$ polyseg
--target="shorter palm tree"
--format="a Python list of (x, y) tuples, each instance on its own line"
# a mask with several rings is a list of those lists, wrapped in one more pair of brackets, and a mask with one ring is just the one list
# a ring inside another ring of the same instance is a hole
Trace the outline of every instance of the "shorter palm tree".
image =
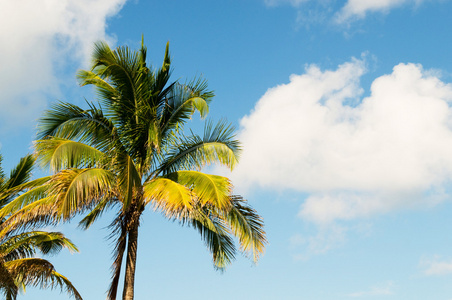
[[(30, 286), (44, 288), (49, 288), (60, 287), (65, 290), (77, 300), (82, 300), (81, 296), (69, 280), (64, 276), (57, 272), (52, 264), (48, 261), (44, 259), (35, 257), (37, 250), (43, 254), (54, 254), (58, 252), (63, 248), (67, 248), (71, 251), (78, 251), (75, 245), (61, 233), (57, 232), (33, 231), (24, 231), (18, 222), (17, 218), (11, 218), (9, 217), (0, 219), (0, 293), (3, 293), (6, 300), (15, 300), (20, 289), (24, 291), (26, 286)], [(27, 189), (38, 186), (42, 183), (43, 179), (33, 181), (29, 181), (34, 160), (31, 155), (22, 158), (17, 166), (12, 170), (9, 178), (6, 177), (1, 166), (2, 158), (0, 154), (0, 208), (2, 208), (22, 192)]]

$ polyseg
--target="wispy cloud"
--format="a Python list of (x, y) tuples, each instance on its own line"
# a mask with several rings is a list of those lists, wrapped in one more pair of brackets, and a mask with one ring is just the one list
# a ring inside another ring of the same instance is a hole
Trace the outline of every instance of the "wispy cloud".
[(310, 194), (301, 207), (299, 216), (317, 224), (328, 224), (340, 220), (350, 220), (401, 209), (436, 205), (446, 197), (445, 188), (452, 178), (452, 158), (448, 150), (452, 148), (452, 110), (449, 105), (452, 100), (452, 85), (444, 82), (434, 73), (423, 70), (421, 65), (402, 63), (394, 67), (392, 73), (378, 77), (372, 83), (370, 96), (362, 98), (363, 89), (360, 84), (360, 77), (366, 72), (365, 61), (361, 59), (353, 59), (334, 70), (322, 70), (313, 65), (307, 67), (304, 74), (290, 76), (290, 83), (277, 86), (268, 90), (249, 115), (242, 119), (240, 138), (244, 147), (241, 163), (233, 174), (234, 181), (245, 187), (263, 187), (273, 189), (288, 189)]
[(297, 261), (304, 261), (309, 259), (313, 256), (324, 254), (333, 249), (342, 246), (346, 241), (346, 235), (350, 228), (336, 224), (332, 226), (318, 228), (317, 234), (305, 236), (300, 234), (296, 234), (291, 237), (289, 243), (294, 253), (292, 258)]
[(344, 6), (337, 14), (335, 20), (336, 22), (341, 23), (347, 22), (351, 20), (359, 19), (363, 19), (368, 13), (378, 12), (382, 13), (386, 13), (395, 8), (407, 4), (418, 5), (425, 0), (348, 0)]
[(24, 0), (18, 1), (12, 0), (0, 1), (0, 41), (1, 47), (0, 64), (2, 71), (0, 75), (0, 89), (2, 93), (0, 100), (0, 128), (5, 131), (18, 126), (29, 126), (45, 105), (47, 98), (58, 96), (59, 82), (58, 78), (63, 74), (63, 68), (71, 64), (79, 65), (87, 60), (92, 48), (93, 41), (100, 39), (112, 40), (106, 33), (106, 19), (119, 11), (126, 0), (88, 0), (70, 1), (54, 0), (44, 1)]
[(423, 269), (424, 274), (428, 276), (443, 275), (445, 275), (452, 274), (452, 259), (446, 260), (442, 259), (438, 256), (434, 256), (433, 258), (425, 258), (421, 259), (420, 265)]
[(358, 298), (374, 296), (386, 296), (393, 295), (394, 293), (394, 282), (393, 284), (392, 280), (381, 285), (375, 286), (370, 288), (370, 289), (363, 291), (356, 292), (348, 294), (349, 297)]
[[(322, 20), (327, 20), (325, 13), (329, 16), (330, 21), (336, 24), (342, 24), (351, 22), (360, 19), (364, 19), (369, 13), (387, 13), (393, 9), (400, 7), (417, 7), (427, 0), (348, 0), (342, 7), (337, 4), (338, 0), (324, 0), (320, 1), (300, 0), (264, 0), (265, 5), (273, 7), (280, 5), (291, 5), (297, 9), (298, 9), (298, 20), (304, 22), (310, 22), (313, 16), (322, 16)], [(332, 10), (331, 7), (337, 7), (336, 10)], [(318, 21), (318, 17), (313, 20)]]

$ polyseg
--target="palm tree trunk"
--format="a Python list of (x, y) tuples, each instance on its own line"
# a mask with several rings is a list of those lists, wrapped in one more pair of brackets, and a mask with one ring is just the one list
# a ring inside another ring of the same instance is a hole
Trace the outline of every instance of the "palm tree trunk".
[(127, 248), (126, 269), (123, 294), (123, 300), (134, 300), (134, 284), (136, 265), (137, 254), (138, 232), (138, 223), (137, 221), (128, 233), (128, 244)]

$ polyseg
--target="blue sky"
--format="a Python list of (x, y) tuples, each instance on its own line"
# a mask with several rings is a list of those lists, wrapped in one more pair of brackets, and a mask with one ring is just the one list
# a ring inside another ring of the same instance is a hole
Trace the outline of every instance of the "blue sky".
[[(85, 98), (93, 99), (91, 89), (77, 87), (75, 71), (86, 68), (93, 42), (99, 39), (136, 48), (144, 35), (150, 60), (159, 66), (166, 42), (170, 42), (175, 79), (185, 80), (202, 74), (216, 94), (210, 113), (212, 119), (226, 118), (236, 126), (244, 148), (241, 163), (231, 175), (221, 169), (212, 170), (232, 177), (237, 192), (245, 196), (264, 218), (269, 242), (266, 252), (257, 266), (241, 255), (223, 274), (214, 271), (209, 254), (196, 232), (179, 226), (150, 211), (144, 215), (139, 239), (136, 299), (293, 299), (316, 300), (367, 299), (452, 299), (452, 244), (450, 216), (452, 212), (452, 73), (451, 0), (269, 0), (189, 1), (99, 0), (59, 1), (8, 0), (0, 2), (0, 147), (7, 170), (31, 149), (36, 120), (49, 104), (57, 100), (65, 100), (82, 105)], [(104, 298), (108, 287), (111, 247), (105, 238), (110, 217), (106, 216), (87, 232), (76, 229), (76, 222), (59, 227), (79, 246), (79, 254), (62, 253), (51, 258), (60, 272), (68, 276), (87, 300)], [(69, 299), (64, 293), (29, 289), (22, 299)], [(195, 117), (193, 127), (198, 129), (202, 126)]]

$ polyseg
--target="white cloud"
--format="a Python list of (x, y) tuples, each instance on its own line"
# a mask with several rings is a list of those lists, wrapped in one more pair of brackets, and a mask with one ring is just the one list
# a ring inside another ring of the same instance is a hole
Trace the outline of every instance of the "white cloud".
[(452, 109), (448, 106), (452, 98), (452, 85), (443, 82), (431, 72), (422, 70), (422, 66), (413, 64), (400, 64), (394, 67), (392, 73), (378, 78), (372, 83), (370, 96), (360, 99), (363, 90), (360, 86), (360, 78), (366, 70), (364, 60), (353, 59), (334, 70), (323, 71), (313, 65), (307, 67), (304, 75), (291, 75), (289, 83), (269, 89), (256, 105), (253, 111), (241, 121), (240, 139), (244, 148), (240, 164), (232, 176), (242, 189), (256, 186), (280, 190), (289, 189), (310, 194), (299, 211), (301, 217), (319, 224), (331, 223), (339, 219), (348, 220), (407, 207), (434, 205), (443, 200), (446, 195), (445, 188), (452, 177), (452, 157), (448, 149), (452, 149)]
[(368, 12), (388, 12), (389, 10), (402, 5), (410, 3), (418, 5), (424, 0), (348, 0), (347, 2), (341, 10), (337, 15), (336, 21), (340, 23), (347, 21), (351, 19), (361, 19), (365, 17)]
[(422, 259), (420, 264), (424, 269), (424, 274), (428, 276), (439, 275), (443, 275), (452, 274), (452, 260), (447, 260), (449, 261), (442, 260), (437, 256), (433, 257), (435, 258), (429, 259)]
[(319, 1), (299, 0), (264, 0), (264, 2), (267, 6), (290, 5), (298, 9), (298, 20), (307, 23), (313, 22), (315, 23), (321, 20), (326, 20), (328, 15), (336, 24), (347, 23), (356, 20), (365, 18), (370, 13), (387, 13), (391, 10), (398, 7), (411, 5), (416, 7), (427, 0), (349, 0), (339, 9), (333, 8), (336, 6), (337, 0), (323, 0)]
[[(40, 113), (46, 102), (46, 98), (51, 94), (53, 99), (58, 93), (58, 80), (64, 67), (72, 63), (79, 64), (86, 60), (91, 51), (93, 41), (100, 39), (110, 39), (106, 34), (106, 19), (119, 11), (126, 0), (49, 0), (45, 1), (23, 0), (7, 0), (0, 2), (0, 42), (1, 46), (0, 64), (2, 68), (0, 75), (0, 90), (2, 91), (0, 117), (0, 127), (4, 130), (15, 126), (28, 125)], [(75, 81), (73, 73), (71, 78)]]
[(393, 284), (392, 280), (381, 285), (373, 287), (366, 291), (355, 292), (348, 295), (350, 297), (359, 298), (363, 297), (376, 296), (386, 296), (393, 295), (394, 293), (393, 288), (394, 290), (394, 282)]

